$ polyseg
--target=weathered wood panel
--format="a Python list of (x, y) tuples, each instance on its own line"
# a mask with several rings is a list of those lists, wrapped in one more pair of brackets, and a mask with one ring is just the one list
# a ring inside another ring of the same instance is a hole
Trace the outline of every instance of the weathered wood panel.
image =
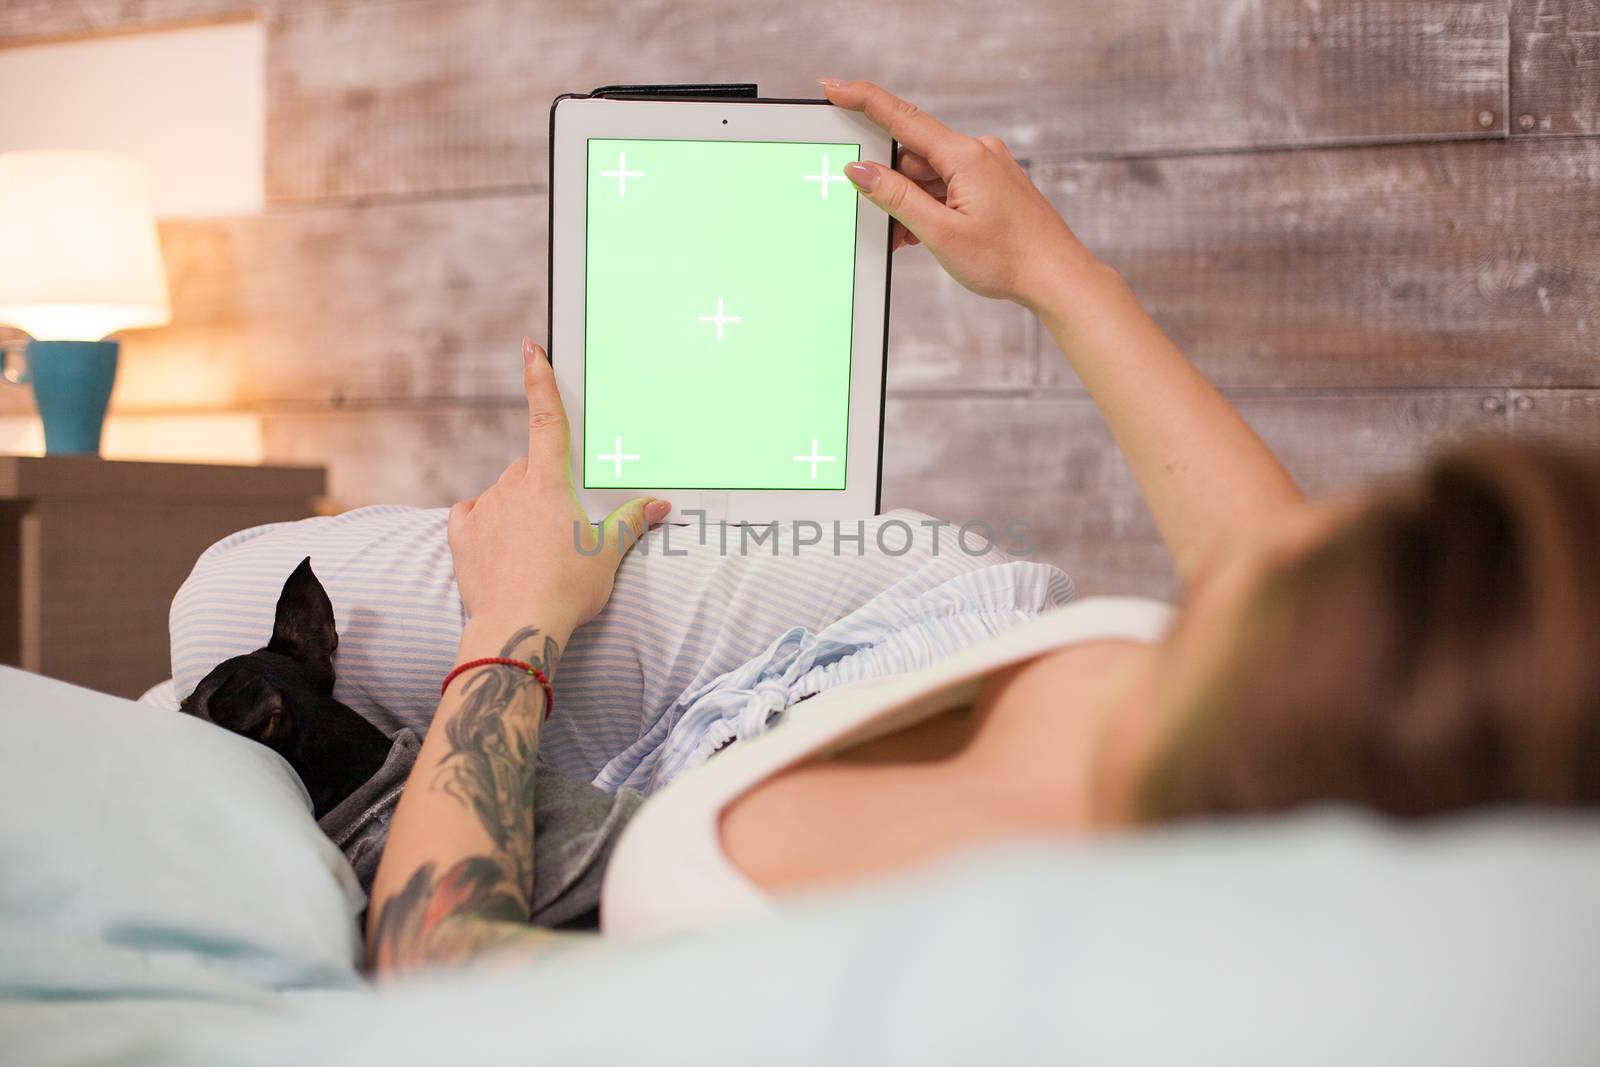
[[(1064, 566), (1084, 591), (1171, 593), (1171, 570), (1152, 522), (1094, 407), (1081, 393), (1063, 392), (1020, 397), (890, 398), (886, 446), (885, 507), (910, 507), (953, 521), (985, 520), (999, 533), (1012, 520), (1025, 521), (1038, 557)], [(487, 408), (298, 412), (279, 411), (265, 417), (265, 449), (272, 462), (327, 463), (330, 469), (329, 509), (384, 502), (438, 507), (481, 490), (519, 453), (525, 434), (522, 411), (508, 405)], [(1500, 393), (1406, 392), (1291, 396), (1264, 394), (1238, 396), (1241, 409), (1311, 492), (1324, 492), (1369, 481), (1411, 467), (1428, 449), (1468, 434), (1498, 430), (1504, 426), (1504, 401)]]
[[(1040, 165), (1040, 181), (1090, 245), (1122, 270), (1145, 302), (1205, 371), (1225, 386), (1583, 387), (1600, 385), (1600, 140), (1567, 138)], [(223, 406), (261, 401), (505, 396), (516, 384), (504, 375), (504, 354), (524, 332), (543, 335), (544, 197), (520, 194), (332, 209), (279, 210), (258, 218), (167, 223), (163, 235), (174, 299), (174, 326), (129, 334), (117, 402), (124, 409)], [(1030, 382), (1030, 320), (1016, 308), (971, 297), (945, 278), (922, 249), (898, 257), (891, 328), (890, 388), (1010, 389)], [(1040, 380), (1047, 385), (1070, 380), (1046, 338)], [(0, 412), (25, 410), (25, 393), (0, 389)]]
[(887, 381), (889, 390), (944, 389), (975, 391), (1022, 388), (1032, 385), (1036, 377), (1035, 319), (1018, 305), (978, 297), (957, 284), (923, 247), (917, 246), (895, 252), (892, 274)]
[(146, 28), (251, 15), (262, 6), (261, 0), (6, 0), (0, 7), (0, 47), (36, 39), (66, 37)]
[(307, 400), (338, 403), (350, 399), (470, 398), (515, 395), (520, 388), (520, 338), (544, 334), (545, 210), (543, 197), (524, 194), (346, 209), (272, 212), (258, 217), (165, 223), (161, 229), (174, 306), (172, 327), (126, 335), (126, 380), (119, 386), (118, 403), (126, 409)]
[(306, 1), (278, 6), (270, 20), (268, 191), (273, 200), (352, 198), (540, 185), (545, 179), (547, 108), (556, 94), (615, 82), (758, 80), (767, 94), (817, 96), (817, 75), (872, 77), (969, 131), (1001, 133), (1021, 155), (1039, 157), (1381, 140), (1503, 136), (1507, 18), (1505, 0), (1150, 0), (1117, 3), (980, 0), (931, 8), (915, 0), (797, 4), (740, 0), (640, 0), (625, 7), (560, 0), (422, 0), (378, 5)]
[[(1511, 142), (1440, 144), (1044, 165), (1036, 169), (1042, 186), (1090, 247), (1121, 270), (1156, 317), (1214, 381), (1230, 386), (1600, 386), (1600, 139), (1525, 139)], [(1064, 366), (1053, 353), (1040, 362), (1048, 376)]]
[[(891, 403), (884, 505), (911, 507), (955, 520), (984, 519), (999, 527), (1015, 518), (1028, 522), (1041, 557), (1068, 570), (1082, 592), (1132, 592), (1169, 596), (1175, 589), (1170, 563), (1132, 477), (1092, 404), (1080, 394), (1066, 393), (1029, 398), (973, 400), (957, 407), (936, 402)], [(1500, 394), (1443, 392), (1236, 396), (1237, 405), (1309, 493), (1320, 494), (1369, 482), (1411, 468), (1429, 449), (1470, 434), (1500, 430), (1504, 423)]]
[(1508, 421), (1511, 429), (1517, 436), (1531, 436), (1559, 440), (1591, 448), (1600, 448), (1600, 393), (1577, 390), (1512, 391), (1508, 407)]
[[(1591, 210), (1600, 189), (1600, 140), (1554, 139), (1510, 143), (1409, 146), (1041, 165), (1040, 181), (1091, 246), (1121, 269), (1150, 308), (1203, 369), (1224, 385), (1286, 387), (1574, 387), (1600, 385), (1600, 212)], [(515, 194), (330, 209), (280, 210), (255, 219), (170, 223), (163, 229), (175, 302), (175, 326), (127, 336), (128, 363), (117, 401), (128, 409), (257, 402), (494, 397), (515, 391), (503, 355), (524, 332), (542, 336), (545, 271), (543, 195)], [(891, 327), (890, 388), (1014, 389), (1031, 383), (1031, 324), (1023, 311), (961, 292), (920, 248), (898, 258)], [(1070, 380), (1046, 338), (1040, 381), (1047, 385)]]
[(81, 33), (88, 29), (87, 20), (77, 4), (60, 0), (11, 0), (0, 8), (0, 44), (11, 44), (20, 39)]
[(1514, 134), (1600, 134), (1600, 5), (1591, 0), (1511, 0), (1511, 121)]
[(270, 462), (326, 464), (328, 471), (328, 494), (320, 509), (331, 513), (378, 502), (427, 507), (445, 506), (487, 488), (518, 454), (526, 455), (526, 411), (510, 405), (459, 406), (418, 409), (375, 408), (366, 410), (276, 411), (263, 417), (263, 449)]
[[(211, 407), (279, 401), (345, 402), (512, 397), (519, 395), (518, 354), (523, 333), (542, 339), (545, 329), (545, 201), (542, 194), (516, 194), (328, 209), (281, 210), (250, 218), (165, 222), (162, 236), (174, 307), (173, 326), (125, 335), (125, 362), (116, 399), (117, 409)], [(892, 388), (1018, 388), (1030, 385), (1035, 374), (1029, 317), (1019, 307), (974, 297), (948, 278), (923, 248), (900, 252), (894, 278), (889, 381)], [(24, 390), (0, 390), (0, 413), (26, 409)]]

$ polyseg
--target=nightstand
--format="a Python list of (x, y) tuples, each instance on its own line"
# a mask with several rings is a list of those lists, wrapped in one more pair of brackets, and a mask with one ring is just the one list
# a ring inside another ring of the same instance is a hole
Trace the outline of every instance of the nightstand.
[(309, 516), (327, 481), (322, 468), (212, 465), (111, 461), (88, 456), (0, 457), (0, 662), (113, 694), (133, 697), (170, 675), (168, 612), (171, 600), (201, 552), (226, 535), (248, 527)]

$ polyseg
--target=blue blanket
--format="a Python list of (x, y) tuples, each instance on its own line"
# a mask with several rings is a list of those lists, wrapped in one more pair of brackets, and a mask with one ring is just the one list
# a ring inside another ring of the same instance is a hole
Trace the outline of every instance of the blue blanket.
[(71, 1063), (292, 1065), (585, 1064), (871, 1064), (877, 1067), (1022, 1063), (1240, 1065), (1256, 1064), (1584, 1065), (1600, 1062), (1600, 922), (1593, 896), (1600, 879), (1600, 826), (1504, 818), (1415, 835), (1343, 815), (1324, 815), (1261, 826), (1192, 830), (1094, 846), (1038, 843), (972, 856), (931, 875), (815, 900), (783, 916), (657, 943), (557, 956), (524, 968), (416, 980), (390, 989), (170, 994), (131, 981), (120, 991), (102, 988), (94, 945), (61, 943), (62, 968), (82, 974), (86, 991), (0, 1002), (0, 1046), (10, 1067)]

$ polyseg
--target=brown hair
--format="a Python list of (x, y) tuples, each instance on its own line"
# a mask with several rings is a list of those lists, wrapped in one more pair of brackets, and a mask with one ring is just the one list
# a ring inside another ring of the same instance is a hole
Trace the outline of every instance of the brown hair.
[(1348, 802), (1400, 817), (1422, 817), (1486, 805), (1521, 804), (1563, 807), (1600, 804), (1600, 463), (1593, 457), (1542, 445), (1493, 441), (1461, 448), (1432, 463), (1418, 478), (1380, 494), (1314, 550), (1267, 577), (1248, 608), (1238, 652), (1207, 692), (1198, 695), (1144, 777), (1140, 808), (1145, 819), (1279, 811), (1314, 802)]

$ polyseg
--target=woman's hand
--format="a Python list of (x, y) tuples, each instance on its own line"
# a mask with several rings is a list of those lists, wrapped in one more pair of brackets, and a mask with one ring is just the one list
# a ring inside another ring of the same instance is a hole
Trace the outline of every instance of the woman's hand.
[(820, 79), (829, 100), (837, 106), (861, 112), (888, 131), (902, 146), (897, 170), (876, 162), (851, 163), (844, 172), (866, 198), (896, 219), (894, 245), (925, 243), (947, 272), (965, 287), (985, 297), (1011, 299), (1034, 311), (1080, 269), (1096, 262), (998, 138), (963, 136), (872, 83)]
[(396, 811), (373, 887), (368, 920), (368, 957), (380, 974), (426, 965), (459, 962), (494, 951), (543, 949), (551, 934), (528, 927), (535, 893), (533, 793), (541, 720), (552, 711), (545, 686), (571, 631), (598, 613), (610, 594), (615, 571), (628, 545), (668, 511), (667, 503), (639, 497), (617, 509), (595, 533), (572, 490), (568, 462), (568, 426), (551, 367), (543, 351), (524, 338), (524, 381), (529, 413), (528, 456), (509, 465), (495, 485), (449, 512), (449, 540), (463, 604), (470, 616), (459, 646), (462, 658), (504, 657), (527, 662), (539, 675), (485, 663), (445, 688)]
[(496, 483), (477, 497), (457, 503), (449, 513), (448, 536), (463, 606), (474, 623), (502, 627), (496, 640), (533, 621), (547, 633), (564, 632), (559, 639), (598, 614), (610, 595), (617, 566), (631, 544), (670, 510), (670, 503), (641, 496), (615, 509), (596, 532), (579, 502), (570, 481), (568, 422), (545, 351), (524, 338), (524, 382), (529, 411), (528, 455), (507, 467)]
[(1036, 314), (1058, 343), (1105, 418), (1139, 484), (1181, 576), (1187, 577), (1222, 546), (1247, 544), (1281, 514), (1304, 507), (1302, 497), (1278, 461), (1226, 400), (1195, 370), (1143, 309), (1114, 270), (1097, 263), (997, 138), (962, 136), (872, 83), (820, 79), (831, 103), (866, 114), (903, 145), (898, 171), (878, 163), (851, 163), (844, 170), (866, 198), (895, 218), (909, 236), (923, 242), (955, 280), (981, 295), (1012, 299)]

